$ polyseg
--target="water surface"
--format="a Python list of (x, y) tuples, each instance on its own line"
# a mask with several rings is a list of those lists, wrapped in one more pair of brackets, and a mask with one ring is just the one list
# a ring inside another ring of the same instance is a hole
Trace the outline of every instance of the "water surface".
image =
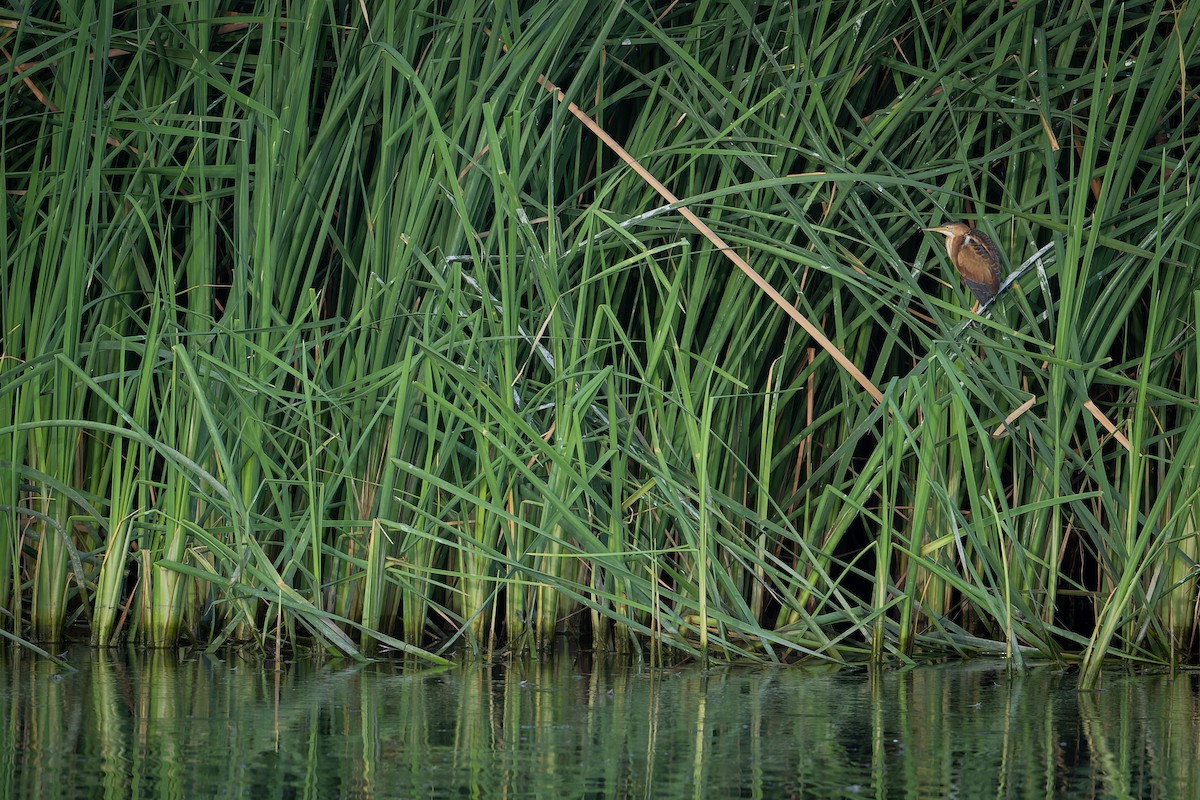
[(41, 659), (9, 651), (0, 662), (0, 701), (4, 711), (0, 750), (1, 797), (492, 798), (554, 797), (969, 798), (1176, 798), (1197, 796), (1200, 779), (1198, 676), (1108, 675), (1101, 693), (1078, 693), (1073, 676), (1051, 667), (1012, 675), (998, 662), (876, 671), (803, 667), (647, 669), (600, 660), (562, 658), (539, 663), (430, 669), (410, 664), (295, 663), (280, 669), (196, 653), (75, 650), (67, 656), (80, 671), (70, 674)]

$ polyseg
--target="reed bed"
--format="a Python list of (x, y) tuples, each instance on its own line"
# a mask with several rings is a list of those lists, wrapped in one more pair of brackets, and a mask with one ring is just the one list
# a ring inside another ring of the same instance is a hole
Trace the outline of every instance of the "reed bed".
[[(1001, 651), (1015, 661), (1080, 659), (1091, 680), (1105, 661), (1182, 664), (1196, 660), (1198, 451), (1195, 242), (1197, 3), (695, 4), (546, 3), (234, 3), (202, 0), (176, 4), (62, 3), (3, 13), (3, 348), (0, 361), (0, 593), (5, 634), (31, 644), (84, 630), (96, 645), (253, 642), (269, 653), (304, 646), (360, 657), (396, 649), (441, 661), (451, 652), (544, 651), (560, 633), (655, 658), (887, 660)], [(940, 243), (918, 229), (963, 217), (992, 234), (1019, 278), (993, 305), (976, 314)], [(701, 236), (685, 209), (711, 229), (720, 246)]]

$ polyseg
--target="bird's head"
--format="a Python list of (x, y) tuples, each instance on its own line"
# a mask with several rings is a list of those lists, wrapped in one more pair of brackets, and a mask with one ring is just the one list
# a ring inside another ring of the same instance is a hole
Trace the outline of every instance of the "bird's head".
[(949, 239), (964, 236), (971, 230), (970, 226), (962, 222), (955, 222), (944, 225), (935, 227), (926, 228), (922, 229), (927, 232), (935, 232), (940, 233)]

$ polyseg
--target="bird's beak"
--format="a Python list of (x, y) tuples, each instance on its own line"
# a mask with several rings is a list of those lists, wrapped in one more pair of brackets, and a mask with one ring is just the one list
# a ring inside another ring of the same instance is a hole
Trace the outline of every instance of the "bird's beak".
[(950, 236), (954, 235), (949, 224), (945, 226), (941, 226), (925, 228), (921, 229), (926, 232), (938, 232), (945, 236)]

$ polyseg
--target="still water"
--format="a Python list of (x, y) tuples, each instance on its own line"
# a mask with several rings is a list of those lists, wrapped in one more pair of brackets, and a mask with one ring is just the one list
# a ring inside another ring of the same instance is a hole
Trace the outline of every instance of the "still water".
[(222, 798), (837, 798), (1200, 798), (1199, 676), (1108, 675), (1099, 693), (1076, 692), (1074, 676), (1050, 667), (1015, 676), (995, 662), (874, 671), (821, 668), (640, 668), (598, 660), (563, 659), (509, 666), (430, 668), (409, 664), (291, 664), (281, 669), (199, 654), (76, 650), (67, 655), (79, 671), (71, 674), (25, 653), (6, 652), (0, 660), (0, 797)]

